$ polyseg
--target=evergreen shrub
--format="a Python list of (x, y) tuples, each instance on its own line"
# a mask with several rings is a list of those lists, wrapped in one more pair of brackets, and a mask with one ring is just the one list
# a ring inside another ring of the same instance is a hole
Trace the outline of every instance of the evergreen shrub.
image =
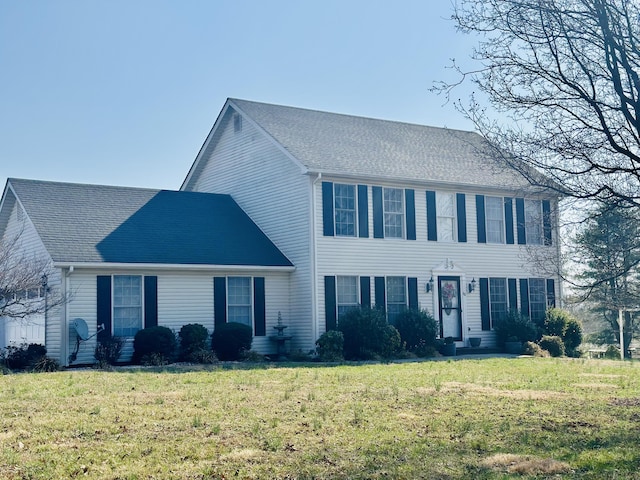
[(236, 361), (241, 359), (243, 353), (251, 350), (252, 336), (252, 328), (247, 325), (235, 322), (230, 322), (224, 324), (216, 325), (212, 337), (212, 349), (220, 360), (225, 361)]
[(138, 363), (142, 362), (143, 358), (154, 358), (154, 362), (169, 362), (174, 359), (177, 345), (176, 336), (172, 330), (163, 326), (153, 326), (138, 331), (134, 338), (134, 349), (133, 362)]
[(344, 337), (344, 357), (349, 360), (363, 360), (381, 358), (391, 358), (401, 350), (401, 339), (397, 329), (387, 323), (384, 310), (362, 307), (349, 310), (339, 318), (338, 330), (342, 332)]

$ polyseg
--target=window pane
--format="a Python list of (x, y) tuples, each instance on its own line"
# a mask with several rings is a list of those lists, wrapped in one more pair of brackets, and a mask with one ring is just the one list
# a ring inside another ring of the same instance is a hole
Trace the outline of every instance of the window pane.
[(354, 276), (338, 276), (336, 281), (337, 287), (337, 294), (338, 316), (339, 317), (351, 308), (356, 308), (359, 304), (358, 277)]
[(536, 278), (531, 278), (529, 281), (529, 295), (530, 313), (532, 321), (541, 322), (544, 320), (546, 309), (546, 288), (544, 279)]
[(437, 222), (438, 241), (445, 241), (450, 242), (454, 241), (455, 229), (455, 194), (438, 192), (436, 198)]
[(356, 202), (355, 185), (334, 184), (335, 206), (335, 221), (336, 235), (341, 236), (356, 236)]
[(543, 243), (543, 225), (542, 206), (540, 200), (525, 200), (525, 217), (526, 239), (527, 244), (540, 245)]
[(490, 309), (492, 325), (495, 326), (496, 322), (506, 317), (507, 311), (507, 283), (505, 278), (489, 278), (490, 300)]
[(128, 276), (120, 275), (113, 277), (113, 332), (114, 336), (133, 337), (142, 327), (142, 276)]
[(241, 323), (252, 326), (251, 277), (227, 277), (228, 321)]
[(403, 190), (401, 189), (383, 188), (383, 195), (384, 226), (385, 230), (384, 234), (386, 238), (404, 238), (404, 203)]
[(398, 314), (405, 310), (407, 306), (406, 299), (406, 277), (387, 277), (386, 281), (387, 293), (387, 318), (389, 323), (393, 324)]
[(504, 243), (504, 224), (503, 203), (503, 199), (498, 197), (485, 197), (485, 207), (486, 223), (487, 243)]

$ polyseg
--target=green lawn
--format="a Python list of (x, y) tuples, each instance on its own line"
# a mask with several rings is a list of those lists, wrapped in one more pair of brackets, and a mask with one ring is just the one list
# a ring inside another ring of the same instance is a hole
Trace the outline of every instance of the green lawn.
[(98, 371), (81, 369), (47, 374), (23, 374), (0, 376), (0, 478), (50, 479), (79, 477), (115, 479), (172, 478), (211, 479), (224, 478), (349, 478), (423, 478), (456, 479), (479, 478), (568, 478), (619, 479), (640, 477), (640, 363), (535, 358), (493, 359), (365, 365), (317, 366), (282, 365), (232, 368)]

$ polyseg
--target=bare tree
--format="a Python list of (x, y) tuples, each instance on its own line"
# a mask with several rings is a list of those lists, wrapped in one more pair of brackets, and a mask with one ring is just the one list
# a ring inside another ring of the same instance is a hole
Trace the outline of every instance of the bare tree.
[(33, 315), (43, 314), (49, 310), (65, 303), (67, 297), (49, 287), (49, 278), (53, 271), (49, 260), (43, 257), (29, 256), (21, 250), (21, 233), (10, 238), (0, 239), (0, 317), (26, 319)]
[(453, 60), (453, 67), (461, 75), (458, 83), (438, 83), (434, 88), (450, 97), (456, 85), (470, 80), (488, 99), (492, 112), (478, 103), (473, 95), (469, 101), (456, 100), (458, 107), (495, 148), (491, 155), (498, 156), (529, 179), (532, 184), (555, 190), (576, 198), (609, 201), (620, 199), (640, 204), (640, 6), (637, 1), (621, 0), (458, 0), (452, 17), (460, 31), (480, 35), (480, 41), (471, 56), (481, 67), (466, 71)]

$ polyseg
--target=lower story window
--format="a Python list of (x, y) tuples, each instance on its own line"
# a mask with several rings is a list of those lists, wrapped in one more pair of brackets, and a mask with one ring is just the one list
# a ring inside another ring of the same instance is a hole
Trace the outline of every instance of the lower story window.
[(507, 282), (506, 278), (489, 278), (490, 313), (492, 325), (495, 326), (497, 322), (505, 318), (507, 313)]
[(541, 322), (544, 320), (547, 307), (547, 300), (545, 279), (539, 278), (531, 278), (529, 281), (529, 299), (530, 317), (532, 321)]
[(252, 320), (251, 281), (251, 277), (230, 277), (227, 279), (228, 305), (228, 322), (235, 322), (253, 326)]
[(338, 318), (340, 318), (346, 311), (359, 306), (358, 283), (357, 285), (358, 277), (356, 276), (338, 276), (336, 280), (337, 294), (337, 308)]
[(406, 281), (406, 277), (387, 277), (386, 281), (387, 291), (387, 319), (390, 324), (394, 324), (398, 315), (407, 308)]
[(113, 278), (113, 335), (123, 337), (133, 337), (142, 327), (142, 277), (130, 275), (115, 275)]

